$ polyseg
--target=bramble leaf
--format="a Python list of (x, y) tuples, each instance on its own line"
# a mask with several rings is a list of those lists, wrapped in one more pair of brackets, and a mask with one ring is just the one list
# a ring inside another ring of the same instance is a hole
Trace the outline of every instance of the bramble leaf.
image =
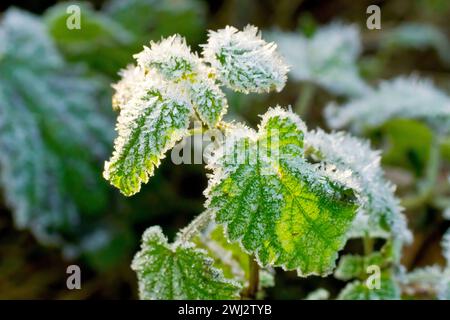
[(380, 45), (387, 48), (400, 48), (424, 50), (428, 48), (434, 48), (442, 61), (448, 65), (450, 65), (450, 43), (446, 34), (436, 27), (431, 24), (417, 23), (404, 23), (384, 33), (380, 41)]
[(350, 255), (346, 255), (341, 258), (339, 262), (338, 266), (334, 272), (335, 278), (342, 280), (349, 280), (355, 278), (365, 278), (367, 275), (367, 267), (371, 265), (376, 265), (380, 267), (385, 264), (386, 264), (386, 260), (382, 253), (376, 252), (368, 256)]
[(329, 126), (335, 129), (349, 126), (354, 132), (363, 132), (368, 129), (373, 128), (378, 128), (386, 122), (392, 119), (417, 119), (425, 121), (429, 126), (437, 132), (445, 134), (449, 132), (450, 128), (450, 97), (436, 87), (430, 81), (411, 76), (413, 77), (401, 77), (388, 81), (383, 81), (376, 90), (372, 91), (365, 95), (339, 107), (331, 103), (325, 110), (325, 115)]
[(175, 33), (180, 33), (189, 40), (196, 43), (200, 40), (206, 24), (206, 4), (202, 2), (195, 0), (159, 1), (137, 0), (130, 0), (126, 1), (120, 0), (110, 0), (105, 3), (102, 11), (135, 35), (139, 37), (141, 43), (150, 39), (156, 39), (169, 36)]
[[(129, 196), (138, 192), (142, 183), (147, 183), (149, 176), (153, 176), (154, 168), (158, 166), (166, 151), (170, 149), (176, 142), (182, 138), (187, 130), (192, 107), (187, 97), (183, 94), (183, 90), (174, 84), (164, 83), (156, 74), (148, 75), (142, 83), (136, 83), (131, 94), (122, 97), (126, 103), (121, 106), (116, 128), (118, 135), (115, 141), (115, 149), (110, 160), (105, 163), (104, 177), (120, 190), (125, 195)], [(127, 102), (127, 97), (131, 98)]]
[(41, 22), (34, 15), (15, 9), (10, 9), (3, 15), (0, 27), (0, 33), (5, 47), (0, 59), (0, 177), (6, 205), (12, 209), (16, 225), (21, 228), (29, 228), (40, 242), (56, 244), (73, 244), (86, 229), (81, 221), (89, 215), (93, 216), (105, 208), (107, 201), (107, 187), (99, 177), (98, 165), (107, 153), (107, 147), (112, 139), (111, 124), (107, 117), (94, 107), (99, 103), (98, 97), (103, 86), (97, 79), (85, 76), (80, 70), (68, 66), (59, 54)]
[[(205, 248), (214, 259), (218, 266), (223, 270), (226, 277), (232, 277), (246, 286), (248, 285), (248, 280), (250, 277), (250, 264), (249, 257), (241, 248), (238, 243), (232, 243), (227, 240), (225, 236), (223, 226), (211, 222), (207, 229), (197, 237), (200, 248)], [(263, 288), (274, 286), (274, 276), (268, 269), (259, 269), (259, 275), (260, 279), (259, 283), (260, 289)]]
[(354, 25), (343, 25), (339, 23), (331, 23), (331, 24), (321, 28), (310, 38), (297, 33), (274, 31), (269, 34), (269, 38), (278, 44), (279, 50), (286, 59), (287, 63), (291, 66), (290, 75), (294, 80), (301, 81), (309, 81), (317, 84), (338, 95), (360, 96), (370, 91), (369, 86), (359, 76), (356, 62), (361, 50), (361, 43), (359, 31)]
[(191, 84), (190, 89), (191, 97), (194, 108), (202, 121), (207, 124), (209, 128), (214, 128), (218, 122), (226, 112), (228, 107), (227, 100), (223, 92), (213, 80), (206, 77), (204, 77)]
[(267, 92), (273, 90), (280, 91), (285, 85), (288, 68), (279, 55), (276, 50), (276, 44), (272, 43), (268, 43), (263, 40), (257, 28), (249, 25), (240, 31), (233, 27), (228, 26), (217, 31), (210, 31), (207, 44), (204, 45), (203, 55), (206, 62), (210, 63), (212, 68), (216, 70), (218, 79), (225, 85), (233, 90), (246, 93), (253, 92)]
[(400, 299), (400, 289), (396, 282), (387, 274), (382, 274), (380, 280), (380, 288), (371, 288), (365, 283), (357, 280), (348, 284), (340, 293), (338, 297), (339, 300), (396, 300)]
[(132, 263), (132, 269), (138, 273), (140, 299), (188, 300), (201, 299), (234, 299), (239, 297), (240, 285), (223, 277), (223, 272), (213, 267), (213, 260), (207, 256), (207, 251), (195, 248), (194, 243), (179, 243), (169, 244), (159, 227), (152, 227), (144, 231), (141, 249), (136, 255)]
[(193, 76), (197, 73), (200, 66), (200, 60), (197, 55), (191, 52), (190, 47), (186, 44), (186, 40), (178, 35), (174, 35), (157, 42), (150, 42), (150, 47), (144, 47), (144, 50), (134, 56), (139, 66), (147, 71), (155, 69), (167, 80), (172, 80), (174, 81), (188, 78)]
[(244, 127), (234, 128), (226, 138), (226, 142), (211, 160), (209, 166), (213, 171), (206, 194), (208, 199), (205, 206), (215, 212), (217, 222), (226, 226), (227, 237), (233, 242), (238, 241), (245, 251), (255, 255), (261, 265), (282, 266), (286, 269), (296, 269), (300, 275), (317, 274), (323, 275), (331, 272), (339, 250), (344, 246), (347, 232), (355, 215), (356, 207), (351, 181), (346, 174), (308, 163), (303, 155), (303, 136), (306, 128), (297, 116), (278, 107), (267, 112), (263, 117), (258, 133)]
[[(136, 49), (133, 45), (136, 40), (134, 35), (124, 28), (114, 20), (103, 14), (99, 11), (94, 10), (91, 4), (86, 2), (71, 1), (57, 4), (49, 8), (43, 15), (43, 21), (58, 47), (67, 59), (72, 62), (88, 64), (91, 69), (106, 73), (112, 76), (116, 74), (118, 69), (124, 66), (129, 60), (129, 58)], [(73, 17), (70, 8), (76, 8), (70, 6), (76, 6), (80, 9), (81, 17), (80, 28), (69, 28), (67, 23), (71, 23)]]
[(349, 237), (361, 237), (367, 234), (374, 237), (381, 237), (385, 238), (391, 235), (402, 241), (409, 242), (412, 236), (407, 227), (406, 219), (402, 212), (402, 208), (394, 194), (395, 188), (392, 184), (385, 180), (383, 171), (380, 163), (381, 159), (380, 152), (371, 149), (369, 143), (352, 136), (343, 132), (338, 132), (329, 134), (319, 130), (308, 132), (305, 138), (306, 148), (312, 148), (312, 155), (319, 161), (332, 164), (341, 170), (351, 170), (352, 175), (359, 187), (359, 204), (358, 215), (354, 222), (352, 229), (349, 233)]

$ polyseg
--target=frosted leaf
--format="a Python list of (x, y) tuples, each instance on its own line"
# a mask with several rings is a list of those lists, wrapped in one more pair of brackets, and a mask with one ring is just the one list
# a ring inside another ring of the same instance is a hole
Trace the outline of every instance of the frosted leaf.
[(411, 23), (404, 23), (390, 31), (383, 33), (383, 36), (380, 42), (381, 45), (387, 47), (399, 47), (423, 50), (430, 47), (436, 50), (441, 60), (445, 63), (450, 64), (450, 44), (447, 35), (431, 24)]
[(359, 210), (354, 220), (351, 228), (347, 234), (349, 239), (362, 238), (365, 236), (372, 238), (378, 238), (387, 239), (392, 236), (391, 232), (381, 225), (379, 220), (378, 222), (373, 216), (369, 216), (364, 210)]
[(115, 91), (112, 100), (113, 108), (120, 111), (120, 108), (128, 103), (133, 97), (137, 93), (135, 88), (145, 81), (146, 77), (143, 69), (130, 64), (128, 67), (118, 72), (122, 79), (112, 86)]
[(361, 281), (357, 280), (348, 284), (340, 293), (338, 297), (339, 300), (400, 300), (400, 289), (398, 285), (395, 281), (391, 276), (387, 274), (382, 274), (380, 281), (380, 288), (369, 288), (366, 283)]
[(137, 273), (139, 285), (139, 294), (142, 300), (187, 300), (210, 299), (234, 299), (239, 297), (240, 285), (234, 281), (226, 279), (221, 271), (213, 266), (213, 261), (207, 254), (205, 250), (197, 249), (193, 243), (182, 243), (176, 242), (170, 245), (159, 227), (151, 227), (144, 232), (140, 251), (134, 257), (131, 267)]
[(56, 47), (49, 36), (45, 28), (39, 20), (33, 15), (27, 12), (13, 8), (6, 11), (2, 18), (1, 27), (3, 37), (1, 47), (2, 47), (3, 55), (9, 58), (11, 62), (28, 64), (33, 63), (35, 68), (51, 68), (63, 66), (63, 60), (57, 51)]
[(331, 128), (341, 128), (349, 126), (354, 132), (361, 132), (369, 128), (377, 128), (389, 120), (398, 118), (409, 119), (418, 119), (426, 121), (430, 126), (438, 132), (445, 133), (450, 131), (450, 97), (436, 87), (429, 81), (412, 76), (410, 77), (400, 77), (390, 81), (383, 81), (375, 91), (369, 93), (362, 97), (353, 100), (339, 107), (333, 104), (329, 105), (325, 110), (325, 115), (328, 123)]
[(139, 66), (146, 70), (155, 69), (159, 71), (167, 80), (178, 80), (195, 75), (200, 64), (200, 61), (196, 54), (192, 53), (189, 46), (186, 45), (186, 40), (178, 35), (174, 35), (164, 39), (159, 42), (151, 42), (149, 47), (144, 47), (144, 50), (134, 56)]
[(334, 272), (335, 278), (342, 280), (349, 280), (355, 278), (363, 278), (367, 276), (367, 267), (371, 265), (376, 265), (381, 268), (386, 265), (388, 261), (384, 255), (380, 252), (375, 252), (368, 256), (350, 255), (346, 255), (341, 258), (339, 262), (338, 266)]
[(285, 85), (288, 68), (279, 55), (276, 50), (276, 44), (272, 43), (268, 43), (261, 38), (261, 35), (256, 27), (249, 25), (241, 31), (229, 26), (223, 29), (216, 31), (210, 31), (207, 44), (204, 45), (203, 54), (205, 61), (211, 64), (211, 67), (216, 70), (218, 79), (225, 85), (235, 91), (247, 93), (252, 92), (267, 92), (274, 89), (280, 91)]
[(411, 272), (404, 275), (400, 280), (404, 294), (408, 297), (414, 297), (418, 295), (423, 296), (428, 299), (433, 298), (449, 300), (448, 291), (450, 284), (450, 274), (448, 270), (444, 270), (440, 267), (436, 265), (416, 269)]
[[(238, 243), (232, 243), (227, 240), (225, 236), (223, 227), (213, 222), (211, 222), (206, 230), (197, 237), (198, 246), (206, 249), (211, 257), (213, 257), (216, 263), (224, 272), (225, 276), (237, 280), (242, 283), (244, 287), (248, 286), (248, 279), (250, 278), (249, 261), (249, 257), (241, 248)], [(274, 286), (274, 276), (268, 269), (260, 269), (259, 272), (260, 281), (259, 283), (260, 289), (268, 287)]]
[(202, 121), (208, 125), (208, 127), (213, 128), (216, 126), (217, 122), (221, 120), (223, 115), (226, 113), (228, 105), (227, 100), (224, 94), (217, 84), (211, 79), (207, 77), (200, 77), (198, 80), (191, 84), (190, 89), (191, 97), (194, 108)]
[(269, 37), (278, 44), (279, 50), (286, 59), (287, 63), (291, 66), (290, 74), (293, 79), (299, 81), (309, 81), (317, 84), (338, 95), (360, 96), (370, 91), (369, 87), (365, 83), (359, 76), (356, 62), (361, 50), (361, 42), (358, 28), (353, 25), (344, 25), (340, 23), (331, 23), (331, 24), (321, 28), (314, 34), (312, 38), (307, 38), (297, 33), (293, 33), (276, 31), (272, 32)]
[(106, 116), (101, 113), (94, 107), (99, 104), (98, 97), (102, 88), (96, 79), (84, 76), (75, 68), (69, 67), (55, 49), (49, 36), (37, 17), (16, 9), (10, 9), (4, 14), (0, 29), (5, 38), (6, 50), (0, 62), (0, 182), (6, 205), (12, 210), (16, 226), (20, 228), (29, 228), (40, 242), (56, 244), (73, 244), (75, 238), (85, 231), (81, 222), (84, 214), (92, 216), (104, 208), (107, 201), (107, 192), (105, 184), (98, 178), (100, 173), (98, 169), (102, 158), (106, 157), (108, 146), (112, 138), (111, 125)]
[(344, 246), (347, 232), (355, 215), (354, 191), (342, 182), (333, 180), (319, 167), (307, 162), (303, 154), (303, 138), (305, 126), (296, 115), (278, 107), (268, 111), (263, 117), (257, 133), (245, 128), (235, 129), (226, 137), (226, 141), (209, 163), (209, 168), (213, 170), (206, 193), (207, 199), (206, 207), (214, 211), (216, 215), (216, 222), (225, 226), (226, 234), (230, 241), (239, 243), (246, 252), (254, 254), (261, 265), (281, 266), (287, 270), (296, 269), (300, 275), (318, 274), (323, 275), (330, 273), (334, 266), (338, 251)]
[(320, 288), (308, 294), (305, 300), (328, 300), (330, 296), (330, 293), (326, 289)]
[(392, 236), (404, 241), (408, 242), (413, 238), (407, 227), (406, 219), (402, 212), (403, 210), (394, 194), (396, 188), (385, 180), (381, 164), (380, 152), (372, 150), (368, 142), (352, 136), (343, 132), (338, 132), (329, 134), (319, 130), (308, 132), (305, 137), (305, 147), (316, 150), (316, 156), (320, 161), (333, 163), (340, 170), (350, 169), (355, 180), (359, 187), (358, 197), (360, 205), (357, 216), (348, 237), (361, 237), (368, 233), (371, 236), (389, 237), (389, 232)]
[(190, 102), (183, 92), (183, 88), (177, 85), (164, 82), (155, 75), (148, 75), (145, 81), (136, 85), (132, 98), (122, 107), (117, 121), (116, 130), (118, 134), (114, 144), (114, 151), (110, 160), (105, 163), (104, 176), (125, 195), (129, 196), (138, 192), (142, 183), (147, 183), (149, 178), (153, 174), (155, 167), (159, 166), (161, 160), (165, 155), (166, 151), (173, 147), (176, 142), (183, 138), (187, 130), (192, 109)]

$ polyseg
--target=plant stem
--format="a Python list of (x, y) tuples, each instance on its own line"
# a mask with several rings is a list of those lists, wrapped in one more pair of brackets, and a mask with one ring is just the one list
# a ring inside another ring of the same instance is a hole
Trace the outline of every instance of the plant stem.
[(256, 299), (256, 297), (259, 287), (259, 266), (254, 256), (253, 255), (249, 255), (249, 285), (247, 289), (246, 296), (250, 299)]
[(363, 240), (364, 254), (366, 256), (370, 255), (372, 253), (373, 249), (373, 239), (369, 237), (368, 233), (367, 232), (364, 236)]
[(203, 229), (206, 227), (211, 220), (212, 216), (211, 212), (208, 210), (206, 210), (195, 218), (191, 223), (180, 231), (177, 236), (177, 240), (176, 241), (184, 242), (188, 242)]
[(425, 173), (425, 176), (419, 187), (418, 194), (414, 196), (405, 198), (402, 204), (405, 208), (409, 209), (413, 209), (427, 203), (432, 197), (434, 191), (436, 187), (439, 174), (440, 164), (440, 140), (436, 137), (432, 142), (430, 147), (429, 156)]
[(301, 85), (300, 94), (297, 100), (295, 107), (296, 112), (300, 115), (301, 118), (306, 118), (309, 112), (309, 109), (315, 93), (316, 89), (315, 85), (311, 83), (307, 82), (306, 82)]

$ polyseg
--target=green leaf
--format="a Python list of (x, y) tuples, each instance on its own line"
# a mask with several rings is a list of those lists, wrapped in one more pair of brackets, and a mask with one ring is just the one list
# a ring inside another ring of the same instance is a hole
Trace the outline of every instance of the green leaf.
[[(131, 55), (140, 47), (133, 44), (135, 41), (135, 36), (116, 22), (100, 12), (94, 10), (89, 3), (73, 2), (64, 2), (51, 7), (44, 13), (43, 20), (51, 35), (60, 49), (68, 60), (74, 62), (86, 63), (93, 69), (115, 76), (118, 69), (125, 66), (129, 61)], [(69, 29), (66, 24), (73, 18), (73, 12), (67, 12), (67, 8), (71, 5), (77, 5), (80, 9), (80, 29), (75, 28)]]
[(358, 214), (348, 235), (352, 238), (364, 237), (367, 233), (371, 237), (388, 238), (392, 236), (404, 242), (409, 242), (412, 236), (407, 227), (407, 223), (398, 200), (395, 196), (395, 186), (385, 179), (383, 170), (380, 163), (380, 152), (371, 148), (369, 142), (350, 135), (344, 132), (327, 133), (319, 129), (307, 133), (305, 140), (305, 146), (313, 159), (322, 163), (332, 165), (341, 170), (350, 170), (353, 178), (358, 187), (358, 193), (359, 203)]
[(129, 196), (138, 192), (142, 183), (146, 183), (164, 156), (166, 151), (173, 147), (178, 140), (182, 139), (187, 130), (192, 109), (189, 100), (177, 92), (182, 92), (177, 86), (165, 83), (155, 75), (149, 76), (147, 81), (135, 84), (135, 90), (128, 101), (121, 107), (116, 128), (118, 136), (115, 141), (114, 151), (110, 160), (105, 163), (104, 177), (120, 190), (124, 195)]
[(325, 108), (325, 116), (328, 124), (331, 128), (337, 129), (349, 126), (352, 131), (359, 133), (363, 133), (368, 130), (381, 127), (385, 123), (393, 119), (413, 119), (421, 121), (427, 124), (436, 133), (440, 135), (445, 135), (449, 133), (450, 125), (450, 98), (444, 91), (437, 87), (428, 79), (420, 78), (416, 76), (398, 77), (388, 81), (382, 81), (377, 88), (358, 98), (352, 100), (339, 107), (336, 104), (332, 103)]
[(342, 280), (349, 280), (355, 278), (361, 278), (363, 279), (367, 277), (367, 267), (372, 265), (376, 265), (382, 268), (386, 263), (385, 257), (379, 251), (368, 256), (348, 255), (343, 256), (340, 260), (337, 268), (334, 273), (335, 278)]
[(296, 115), (279, 108), (269, 110), (264, 116), (258, 133), (242, 127), (234, 128), (226, 138), (226, 142), (211, 160), (209, 166), (213, 171), (206, 194), (208, 198), (206, 207), (216, 212), (216, 222), (225, 225), (228, 239), (234, 242), (239, 242), (245, 251), (255, 255), (262, 266), (270, 265), (282, 266), (286, 269), (296, 269), (300, 275), (317, 274), (323, 275), (331, 272), (339, 250), (343, 247), (347, 232), (355, 215), (354, 191), (349, 187), (347, 178), (338, 171), (332, 171), (308, 163), (303, 156), (303, 134), (306, 128)]
[(207, 256), (206, 251), (195, 248), (194, 243), (180, 243), (168, 244), (167, 240), (159, 227), (151, 227), (145, 231), (142, 242), (141, 251), (136, 254), (132, 264), (132, 269), (138, 273), (140, 299), (177, 299), (233, 299), (239, 297), (240, 286), (233, 281), (225, 279), (222, 272), (212, 266), (213, 260)]
[(13, 211), (16, 225), (21, 228), (30, 228), (39, 241), (60, 244), (74, 243), (88, 227), (83, 223), (98, 215), (107, 204), (107, 186), (99, 177), (99, 166), (106, 153), (112, 137), (111, 124), (107, 117), (96, 109), (103, 84), (94, 78), (88, 78), (76, 69), (68, 66), (59, 54), (44, 27), (35, 16), (16, 9), (10, 9), (3, 16), (0, 31), (5, 38), (5, 49), (0, 61), (0, 180), (6, 203)]
[(450, 43), (446, 34), (431, 24), (413, 23), (404, 23), (387, 32), (383, 33), (380, 43), (383, 48), (391, 48), (395, 49), (400, 48), (424, 50), (428, 48), (433, 48), (438, 54), (441, 60), (448, 65), (450, 65)]
[[(247, 286), (250, 275), (250, 256), (244, 252), (238, 244), (229, 242), (225, 236), (223, 227), (211, 222), (207, 229), (202, 234), (197, 237), (196, 244), (208, 251), (211, 257), (213, 257), (217, 265), (223, 270), (226, 277), (232, 277), (240, 282), (245, 286)], [(259, 284), (261, 288), (271, 287), (274, 286), (274, 277), (273, 273), (265, 269), (260, 269), (259, 274), (260, 280)]]
[(209, 63), (215, 72), (218, 79), (226, 86), (234, 91), (246, 93), (253, 92), (268, 92), (272, 90), (281, 91), (285, 84), (287, 77), (288, 68), (281, 57), (276, 50), (276, 45), (263, 40), (260, 33), (256, 27), (249, 25), (240, 31), (233, 27), (228, 26), (223, 29), (209, 32), (208, 41), (203, 47), (203, 54), (205, 62)]
[(387, 140), (388, 149), (383, 155), (383, 163), (387, 164), (400, 166), (412, 169), (419, 176), (422, 174), (429, 157), (430, 147), (432, 140), (434, 139), (432, 131), (424, 124), (416, 120), (404, 119), (398, 119), (389, 121), (383, 125), (382, 130)]
[(202, 1), (193, 0), (161, 1), (135, 0), (124, 1), (122, 0), (111, 0), (106, 3), (103, 11), (115, 21), (119, 23), (134, 34), (140, 37), (141, 43), (150, 39), (157, 39), (177, 33), (186, 38), (191, 42), (198, 43), (201, 38), (204, 29), (206, 25), (206, 6)]
[(360, 96), (369, 92), (371, 89), (360, 76), (357, 64), (357, 60), (361, 50), (361, 39), (359, 29), (354, 25), (345, 25), (337, 22), (333, 22), (318, 29), (311, 37), (307, 37), (296, 32), (288, 32), (272, 31), (268, 37), (278, 45), (280, 51), (290, 66), (290, 79), (301, 81), (306, 81), (314, 83), (337, 95), (352, 96)]
[(382, 274), (380, 280), (380, 288), (369, 288), (366, 283), (358, 280), (348, 284), (340, 293), (338, 297), (339, 300), (396, 300), (400, 299), (400, 289), (396, 282), (387, 274)]

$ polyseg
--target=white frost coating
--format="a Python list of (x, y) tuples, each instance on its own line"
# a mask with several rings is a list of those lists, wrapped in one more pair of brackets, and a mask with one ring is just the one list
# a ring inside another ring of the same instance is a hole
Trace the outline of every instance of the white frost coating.
[[(111, 159), (105, 163), (104, 177), (108, 180), (116, 176), (116, 166), (123, 161), (122, 171), (124, 170), (130, 174), (137, 168), (142, 169), (145, 174), (134, 177), (139, 180), (139, 188), (131, 193), (139, 192), (140, 182), (147, 182), (149, 176), (153, 175), (154, 166), (148, 164), (153, 161), (155, 166), (159, 165), (161, 159), (165, 158), (165, 152), (186, 134), (189, 120), (189, 116), (192, 112), (192, 107), (183, 83), (165, 82), (157, 73), (151, 74), (147, 73), (143, 81), (135, 83), (132, 91), (131, 98), (121, 109), (116, 125), (117, 137), (114, 144), (114, 149)], [(140, 138), (130, 148), (129, 144), (136, 130), (141, 130)], [(138, 119), (142, 118), (145, 113), (148, 113), (143, 123), (139, 123)], [(187, 114), (178, 112), (177, 109), (188, 109)], [(145, 157), (157, 156), (156, 160), (150, 160)], [(147, 140), (146, 136), (153, 137)]]
[(339, 107), (334, 104), (330, 104), (325, 110), (325, 116), (330, 127), (337, 129), (349, 126), (354, 132), (360, 132), (367, 128), (376, 127), (393, 118), (402, 118), (423, 119), (438, 132), (446, 133), (450, 131), (450, 98), (442, 91), (433, 86), (431, 81), (419, 78), (415, 76), (408, 77), (399, 77), (389, 81), (382, 81), (377, 89), (360, 98), (355, 99)]
[(361, 42), (358, 28), (354, 25), (346, 25), (335, 22), (319, 29), (311, 38), (307, 38), (297, 33), (293, 33), (274, 31), (269, 35), (270, 39), (277, 43), (280, 51), (286, 59), (291, 68), (290, 74), (292, 78), (298, 81), (309, 81), (317, 84), (336, 94), (340, 95), (359, 96), (366, 93), (371, 90), (360, 77), (358, 73), (356, 62), (361, 50)]
[(25, 11), (13, 8), (7, 11), (2, 18), (0, 28), (1, 29), (0, 38), (2, 42), (0, 45), (0, 59), (3, 51), (4, 56), (11, 56), (14, 60), (19, 60), (27, 64), (33, 63), (34, 67), (53, 68), (63, 66), (64, 62), (51, 38), (48, 33), (45, 27), (37, 17)]
[(118, 110), (129, 102), (135, 93), (135, 87), (144, 82), (145, 82), (146, 76), (144, 70), (141, 68), (133, 65), (129, 65), (124, 69), (120, 70), (119, 75), (121, 76), (121, 80), (114, 84), (112, 86), (115, 91), (113, 98), (113, 108)]
[(298, 130), (299, 130), (304, 133), (308, 130), (305, 124), (300, 118), (299, 116), (292, 112), (292, 111), (289, 106), (288, 110), (284, 109), (278, 105), (275, 107), (271, 107), (267, 110), (265, 114), (261, 116), (261, 122), (258, 126), (258, 130), (261, 131), (260, 129), (265, 127), (269, 119), (276, 117), (280, 117), (281, 119), (286, 118), (290, 120), (294, 123), (296, 124)]
[(217, 123), (227, 111), (228, 107), (228, 103), (224, 93), (212, 78), (209, 78), (206, 72), (199, 76), (190, 86), (190, 92), (193, 104), (201, 120), (211, 128), (214, 128)]
[[(413, 238), (407, 227), (406, 219), (402, 212), (403, 210), (394, 194), (396, 187), (384, 179), (384, 174), (380, 164), (380, 152), (372, 150), (368, 142), (359, 139), (343, 132), (339, 132), (328, 134), (320, 130), (307, 132), (305, 138), (305, 148), (310, 147), (317, 150), (319, 159), (327, 163), (331, 163), (341, 170), (351, 170), (354, 178), (359, 186), (359, 198), (361, 203), (358, 215), (354, 222), (353, 230), (350, 233), (350, 237), (361, 236), (360, 232), (365, 230), (370, 233), (374, 232), (379, 236), (383, 235), (379, 227), (381, 219), (386, 220), (390, 227), (393, 236), (408, 242)], [(366, 226), (359, 224), (368, 222)]]
[(277, 47), (275, 43), (268, 43), (263, 40), (260, 33), (256, 27), (249, 25), (241, 31), (231, 26), (215, 31), (210, 31), (207, 45), (203, 45), (203, 55), (206, 62), (210, 63), (212, 68), (216, 70), (218, 78), (223, 84), (236, 91), (247, 93), (252, 92), (267, 92), (273, 89), (279, 91), (284, 87), (287, 77), (288, 68), (276, 50)]
[(159, 42), (150, 42), (150, 47), (144, 46), (144, 50), (133, 57), (137, 60), (138, 65), (147, 70), (154, 68), (158, 70), (167, 80), (177, 80), (196, 73), (200, 64), (200, 60), (197, 55), (191, 52), (190, 47), (186, 44), (186, 40), (178, 35), (173, 35), (173, 36), (163, 39)]

